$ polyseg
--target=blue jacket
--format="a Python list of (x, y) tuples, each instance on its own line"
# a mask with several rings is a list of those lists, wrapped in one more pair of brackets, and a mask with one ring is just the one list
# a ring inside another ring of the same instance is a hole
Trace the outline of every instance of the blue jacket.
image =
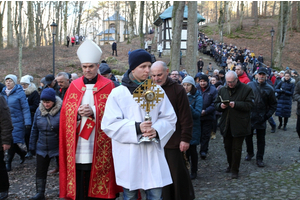
[(188, 97), (192, 114), (193, 120), (193, 125), (192, 138), (190, 142), (191, 145), (198, 145), (200, 144), (201, 128), (201, 124), (200, 120), (202, 109), (203, 103), (203, 99), (200, 92), (198, 91), (196, 91), (196, 93), (194, 95), (188, 94)]
[(283, 77), (281, 82), (276, 86), (275, 91), (277, 94), (278, 101), (277, 108), (275, 114), (276, 116), (283, 117), (291, 117), (292, 99), (294, 91), (295, 84), (295, 80), (290, 78), (290, 79), (286, 81)]
[(24, 143), (25, 127), (27, 125), (31, 125), (31, 115), (29, 106), (27, 101), (26, 96), (21, 85), (16, 84), (14, 88), (10, 92), (9, 96), (7, 96), (5, 91), (6, 87), (4, 87), (1, 93), (1, 95), (3, 95), (6, 100), (11, 113), (11, 118), (13, 125), (14, 128), (12, 133), (13, 137), (13, 143)]
[(203, 101), (203, 105), (202, 110), (205, 110), (205, 114), (202, 116), (201, 117), (201, 121), (208, 120), (214, 120), (215, 114), (215, 109), (214, 102), (217, 96), (218, 92), (215, 86), (209, 83), (206, 89), (202, 92), (200, 85), (195, 86), (202, 95)]
[[(49, 111), (46, 110), (42, 103), (40, 103), (39, 107), (35, 113), (34, 120), (31, 132), (29, 147), (30, 150), (36, 150), (36, 154), (46, 157), (47, 155), (51, 158), (59, 155), (59, 125), (60, 111), (62, 104), (62, 100), (56, 95), (56, 103), (54, 107)], [(48, 122), (47, 117), (49, 117), (50, 125)]]

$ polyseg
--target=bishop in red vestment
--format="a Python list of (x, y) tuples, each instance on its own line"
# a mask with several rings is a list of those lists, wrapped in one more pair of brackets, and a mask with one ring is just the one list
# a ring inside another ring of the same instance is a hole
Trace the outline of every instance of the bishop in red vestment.
[(94, 198), (99, 199), (115, 199), (118, 193), (122, 191), (122, 188), (116, 185), (111, 146), (111, 140), (101, 129), (101, 122), (107, 98), (114, 86), (113, 82), (97, 73), (102, 52), (100, 48), (92, 41), (86, 40), (78, 49), (77, 54), (81, 62), (81, 66), (83, 71), (83, 77), (77, 79), (71, 83), (65, 95), (61, 112), (60, 120), (59, 155), (59, 168), (60, 198), (79, 200)]

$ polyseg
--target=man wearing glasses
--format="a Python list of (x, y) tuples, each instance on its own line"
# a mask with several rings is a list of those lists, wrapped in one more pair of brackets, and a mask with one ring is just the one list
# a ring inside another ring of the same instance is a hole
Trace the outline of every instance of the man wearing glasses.
[(176, 82), (180, 83), (179, 80), (179, 72), (174, 70), (174, 71), (171, 72), (170, 77), (170, 78)]
[(234, 71), (228, 71), (225, 76), (226, 82), (226, 86), (221, 88), (218, 93), (218, 96), (215, 102), (215, 110), (222, 112), (222, 116), (220, 120), (220, 130), (222, 135), (224, 139), (224, 146), (227, 157), (227, 161), (229, 165), (226, 170), (226, 173), (232, 173), (231, 179), (237, 179), (238, 175), (241, 157), (242, 147), (243, 142), (246, 136), (251, 135), (251, 122), (250, 118), (251, 108), (253, 107), (254, 95), (251, 87), (245, 84), (240, 82), (237, 75)]

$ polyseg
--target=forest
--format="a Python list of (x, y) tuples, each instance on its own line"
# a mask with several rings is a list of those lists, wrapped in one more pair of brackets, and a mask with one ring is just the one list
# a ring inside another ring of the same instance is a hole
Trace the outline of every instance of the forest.
[[(173, 5), (172, 20), (173, 25), (172, 36), (172, 49), (170, 55), (170, 60), (173, 69), (180, 69), (179, 58), (180, 44), (176, 38), (181, 38), (182, 23), (184, 20), (182, 14), (183, 6), (188, 6), (187, 34), (188, 34), (186, 54), (186, 68), (192, 72), (197, 59), (197, 32), (202, 30), (211, 25), (215, 25), (217, 28), (215, 32), (218, 36), (217, 41), (225, 42), (223, 37), (230, 38), (235, 33), (244, 29), (248, 25), (244, 22), (249, 18), (254, 22), (254, 26), (260, 27), (260, 21), (267, 18), (275, 19), (274, 29), (275, 31), (273, 56), (272, 57), (272, 63), (275, 68), (282, 69), (282, 55), (289, 36), (298, 33), (300, 29), (300, 2), (294, 1), (188, 1), (102, 1), (95, 2), (90, 1), (0, 1), (0, 27), (2, 27), (0, 33), (0, 49), (18, 49), (18, 63), (19, 77), (22, 73), (22, 63), (24, 63), (22, 56), (22, 49), (33, 49), (38, 47), (49, 46), (53, 45), (53, 37), (55, 45), (66, 45), (66, 37), (77, 35), (91, 38), (99, 43), (99, 46), (110, 43), (105, 38), (105, 29), (114, 29), (114, 37), (118, 42), (122, 42), (130, 45), (133, 39), (137, 37), (140, 42), (140, 47), (143, 48), (145, 37), (152, 30), (154, 34), (153, 40), (156, 44), (158, 31), (159, 27), (153, 24), (163, 11)], [(197, 24), (195, 17), (198, 13), (206, 20)], [(104, 40), (101, 45), (97, 38), (104, 32)], [(51, 32), (51, 26), (54, 22), (57, 26), (55, 33)], [(110, 20), (112, 16), (117, 16), (113, 23), (103, 23)], [(124, 41), (120, 41), (120, 34), (124, 33)], [(125, 19), (125, 23), (121, 24), (121, 17)], [(122, 28), (123, 32), (119, 32)]]

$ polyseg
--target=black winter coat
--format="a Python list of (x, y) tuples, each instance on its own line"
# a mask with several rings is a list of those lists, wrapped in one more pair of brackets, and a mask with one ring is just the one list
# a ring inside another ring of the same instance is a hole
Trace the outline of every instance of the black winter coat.
[[(254, 95), (251, 87), (243, 83), (238, 80), (236, 87), (232, 89), (227, 86), (222, 87), (219, 91), (215, 103), (215, 109), (223, 113), (220, 120), (220, 130), (222, 135), (225, 137), (230, 128), (231, 133), (233, 137), (242, 137), (247, 136), (251, 134), (251, 118), (250, 120), (251, 109), (254, 105)], [(220, 95), (223, 100), (235, 101), (235, 105), (232, 109), (229, 105), (226, 109), (221, 109), (221, 100)]]
[(292, 102), (292, 98), (294, 93), (295, 81), (294, 79), (285, 80), (285, 78), (283, 77), (281, 82), (276, 86), (275, 91), (277, 94), (278, 101), (277, 108), (275, 115), (281, 117), (287, 117), (287, 118), (291, 116)]
[(273, 115), (276, 110), (277, 106), (277, 101), (275, 95), (275, 93), (273, 87), (265, 82), (264, 82), (260, 84), (255, 80), (248, 83), (248, 85), (252, 88), (254, 95), (254, 105), (251, 110), (251, 125), (252, 129), (266, 129), (266, 121)]
[(297, 101), (297, 115), (300, 115), (300, 83), (299, 81), (296, 85), (293, 96), (294, 101)]
[[(62, 104), (62, 100), (56, 96), (56, 103), (53, 108), (49, 111), (47, 111), (41, 102), (35, 114), (34, 119), (31, 135), (30, 139), (29, 150), (35, 150), (37, 154), (46, 157), (47, 155), (51, 158), (59, 155), (59, 125), (60, 111)], [(50, 125), (46, 118), (49, 117)]]
[(40, 96), (35, 85), (32, 82), (25, 91), (25, 94), (30, 108), (32, 123), (33, 121), (34, 115), (36, 111), (39, 106), (40, 100)]
[(2, 151), (2, 145), (4, 144), (11, 145), (13, 127), (10, 114), (10, 110), (8, 106), (4, 97), (0, 95), (0, 148), (1, 146), (0, 151)]
[(205, 110), (205, 114), (203, 115), (201, 115), (201, 121), (208, 120), (214, 120), (215, 115), (215, 111), (214, 102), (217, 96), (218, 92), (215, 86), (210, 84), (208, 84), (207, 88), (202, 92), (201, 88), (199, 84), (197, 84), (196, 87), (198, 91), (199, 91), (202, 96), (203, 100), (203, 103), (202, 110)]

